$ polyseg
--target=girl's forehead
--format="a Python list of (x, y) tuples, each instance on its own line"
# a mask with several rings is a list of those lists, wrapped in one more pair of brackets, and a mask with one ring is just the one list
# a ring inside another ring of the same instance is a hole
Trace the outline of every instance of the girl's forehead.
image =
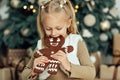
[(44, 15), (44, 19), (49, 18), (56, 18), (59, 19), (57, 18), (62, 19), (67, 19), (68, 18), (68, 14), (67, 16), (66, 13), (63, 11), (59, 11), (61, 12), (57, 12), (45, 13)]
[(55, 24), (55, 23), (59, 24), (64, 23), (68, 20), (65, 14), (55, 13), (51, 14), (50, 12), (50, 14), (46, 14), (44, 17), (43, 22), (46, 24)]

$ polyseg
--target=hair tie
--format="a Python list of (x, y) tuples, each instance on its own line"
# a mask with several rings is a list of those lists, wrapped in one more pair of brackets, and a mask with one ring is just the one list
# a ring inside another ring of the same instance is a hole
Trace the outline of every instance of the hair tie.
[(66, 5), (67, 0), (60, 0), (60, 7), (63, 8), (64, 6), (65, 3)]

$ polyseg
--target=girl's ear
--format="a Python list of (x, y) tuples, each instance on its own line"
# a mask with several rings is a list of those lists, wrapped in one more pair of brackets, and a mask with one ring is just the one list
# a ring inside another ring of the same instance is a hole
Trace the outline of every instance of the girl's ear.
[(71, 24), (72, 20), (73, 19), (69, 19), (67, 22), (67, 28), (69, 28)]

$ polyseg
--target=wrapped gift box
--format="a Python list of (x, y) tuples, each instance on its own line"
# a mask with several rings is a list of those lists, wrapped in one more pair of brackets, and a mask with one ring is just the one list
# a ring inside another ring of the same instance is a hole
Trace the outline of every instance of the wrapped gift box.
[(8, 49), (8, 55), (7, 56), (8, 60), (8, 64), (12, 64), (13, 61), (17, 59), (21, 59), (23, 57), (27, 57), (27, 50), (25, 49)]
[(4, 68), (0, 68), (0, 80), (15, 80), (15, 74), (14, 76), (15, 69), (11, 67), (8, 67)]
[(120, 34), (114, 34), (113, 38), (114, 36), (113, 41), (113, 55), (118, 56), (120, 56)]
[(114, 55), (113, 60), (113, 64), (120, 64), (120, 63), (117, 63), (120, 61), (120, 57), (115, 57)]
[(96, 70), (96, 77), (99, 77), (99, 72), (101, 60), (101, 52), (97, 51), (98, 52), (91, 53), (90, 57), (92, 62), (93, 62), (94, 65)]
[[(113, 63), (116, 64), (117, 64), (120, 59), (120, 34), (114, 34), (113, 43)], [(120, 64), (120, 63), (119, 62), (119, 64)]]
[(22, 72), (22, 71), (29, 61), (31, 59), (27, 57), (23, 58), (19, 59), (21, 58), (18, 59), (17, 57), (14, 61), (12, 61), (11, 65), (12, 63), (12, 67), (17, 68), (18, 71)]
[(103, 63), (100, 67), (100, 79), (103, 80), (101, 79), (110, 80), (120, 80), (120, 65), (113, 65), (115, 64), (108, 65), (104, 65)]
[(20, 72), (18, 72), (18, 80), (22, 80), (22, 73)]
[(24, 59), (20, 58), (22, 59), (15, 59), (12, 63), (12, 68), (13, 66), (16, 70), (17, 67), (17, 70), (21, 72), (24, 68), (26, 64), (25, 63), (25, 59), (23, 58)]

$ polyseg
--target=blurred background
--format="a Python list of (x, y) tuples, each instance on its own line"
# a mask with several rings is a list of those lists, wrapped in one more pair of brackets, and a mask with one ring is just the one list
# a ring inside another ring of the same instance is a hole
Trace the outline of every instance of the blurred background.
[[(120, 80), (120, 65), (119, 67), (120, 61), (120, 11), (120, 0), (71, 0), (76, 16), (76, 23), (77, 25), (79, 30), (79, 34), (82, 36), (86, 43), (91, 59), (94, 64), (96, 68), (97, 73), (96, 75), (96, 79), (103, 80)], [(41, 0), (0, 0), (0, 75), (0, 80), (22, 80), (21, 77), (21, 73), (28, 62), (34, 49), (35, 49), (37, 42), (40, 39), (37, 31), (36, 22), (36, 17), (38, 12), (39, 2)]]

